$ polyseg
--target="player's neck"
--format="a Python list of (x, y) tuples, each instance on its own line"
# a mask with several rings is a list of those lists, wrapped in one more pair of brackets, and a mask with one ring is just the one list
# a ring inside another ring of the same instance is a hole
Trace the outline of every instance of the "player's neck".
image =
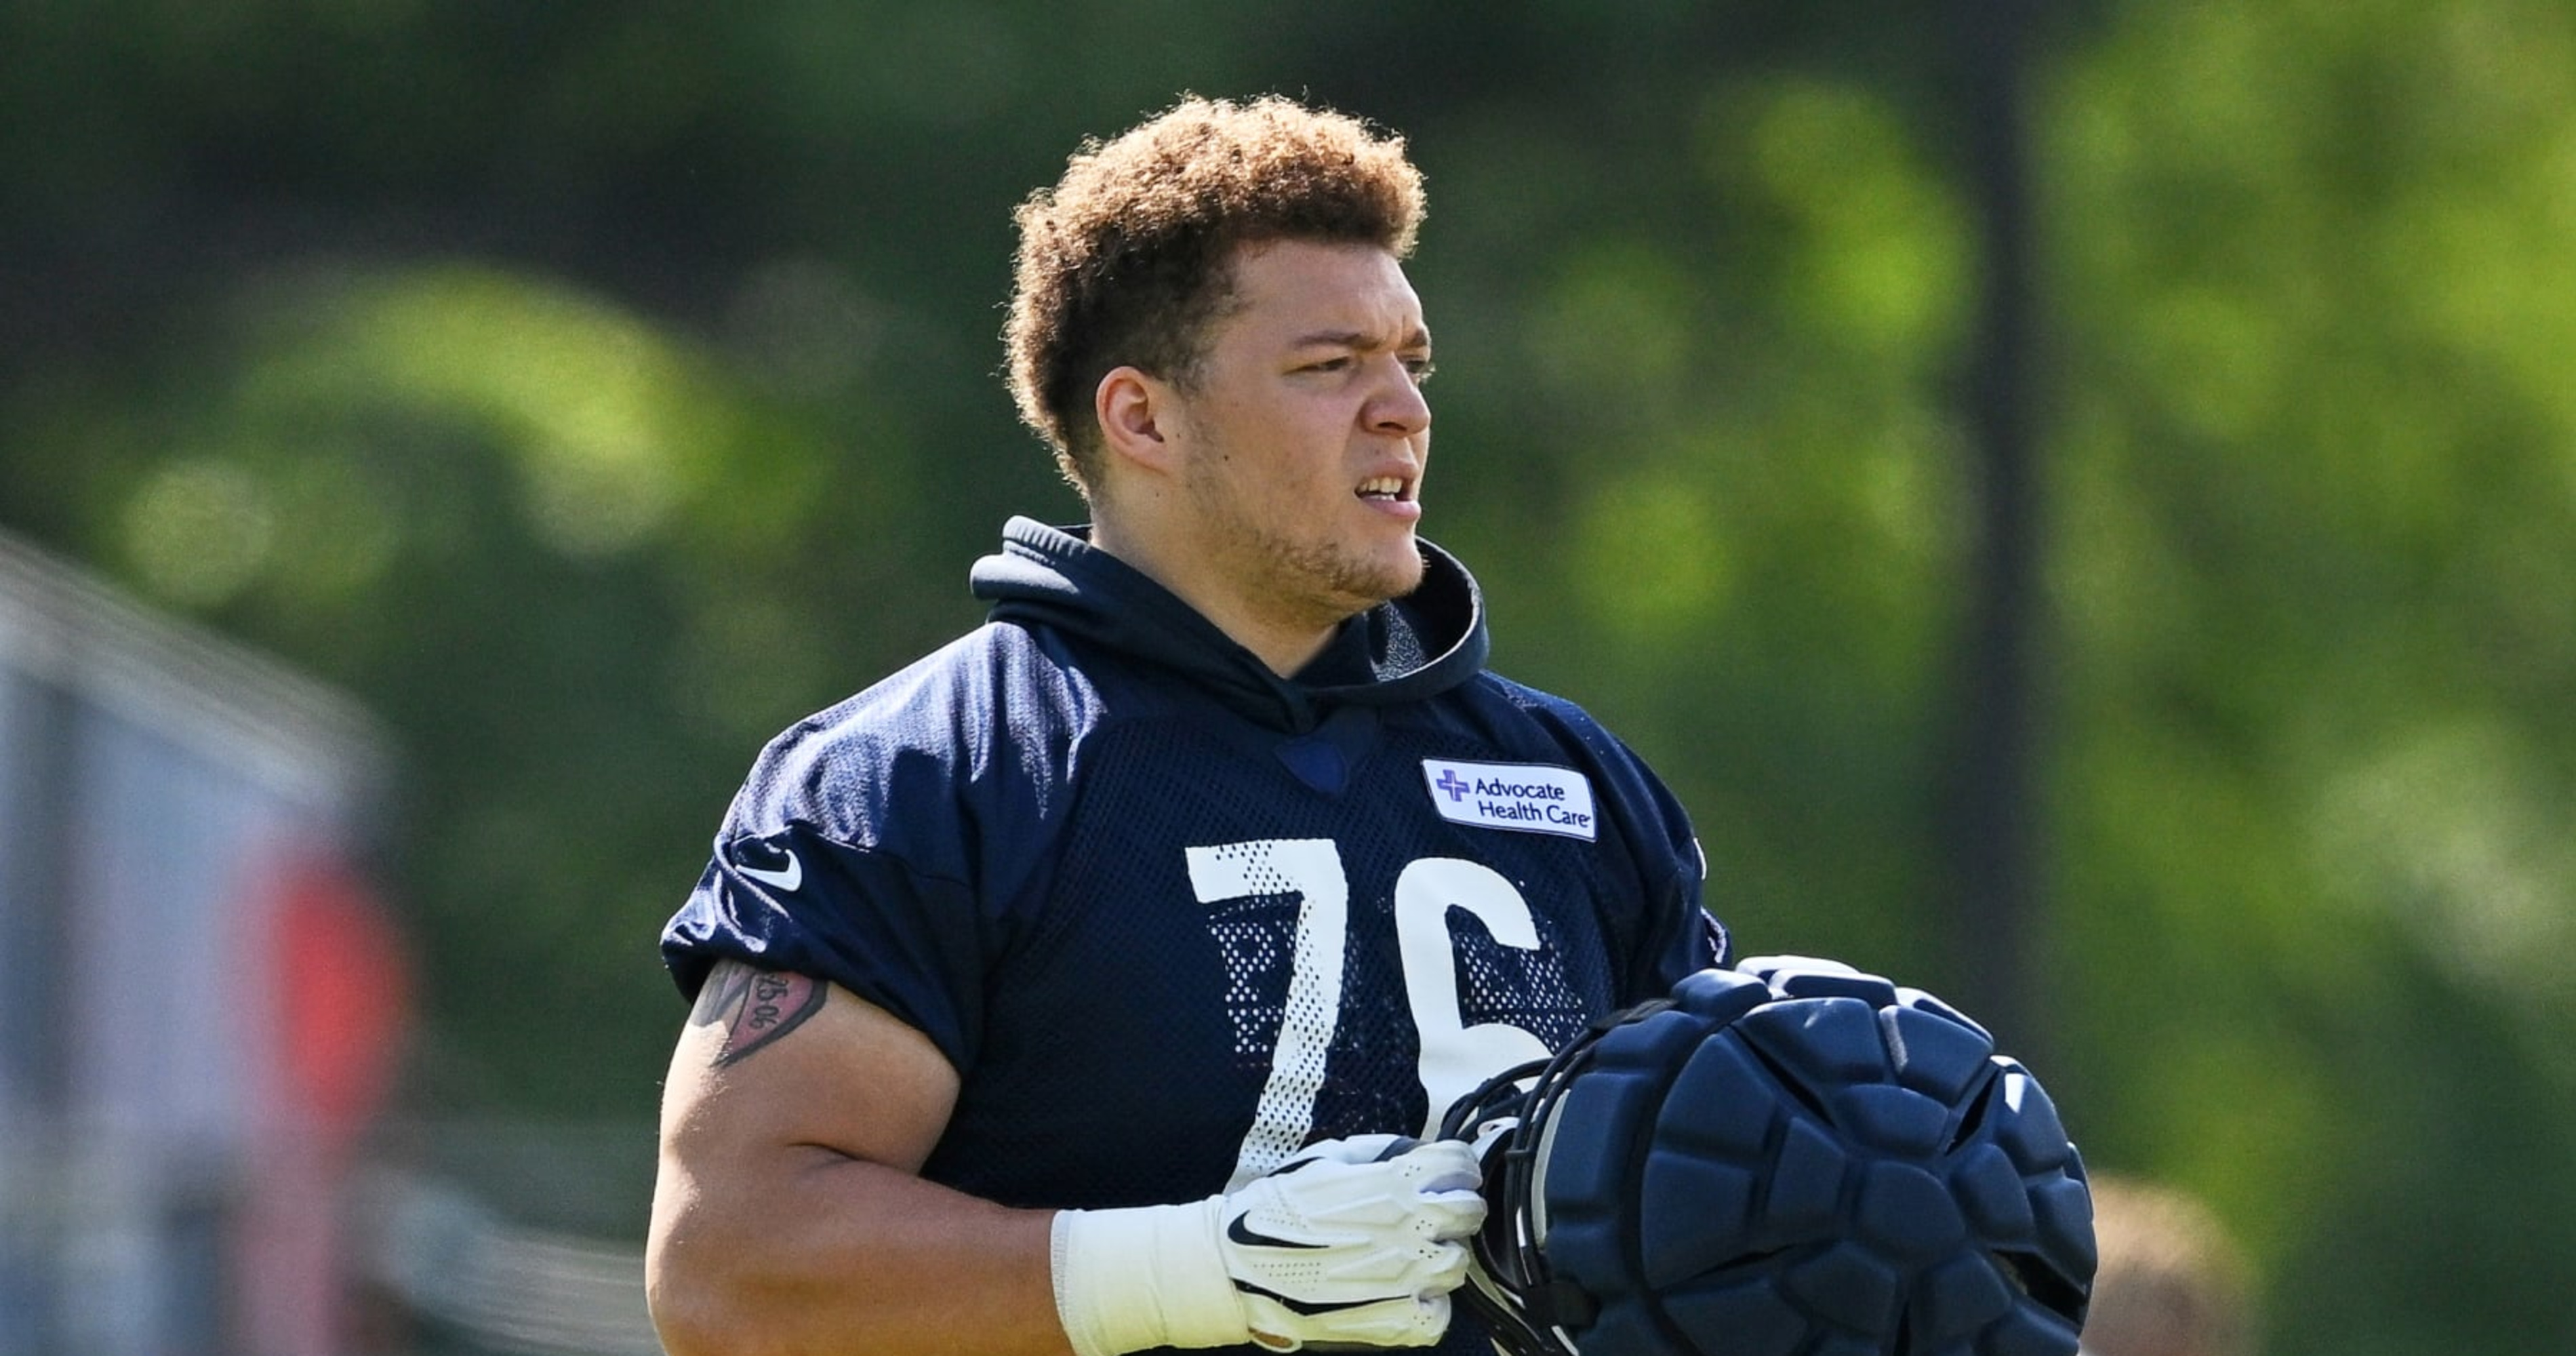
[(1153, 533), (1137, 531), (1111, 512), (1095, 512), (1090, 543), (1148, 576), (1193, 609), (1282, 678), (1295, 674), (1322, 652), (1337, 629), (1340, 619), (1299, 619), (1276, 615), (1242, 589), (1234, 587), (1223, 571), (1207, 567), (1204, 553)]

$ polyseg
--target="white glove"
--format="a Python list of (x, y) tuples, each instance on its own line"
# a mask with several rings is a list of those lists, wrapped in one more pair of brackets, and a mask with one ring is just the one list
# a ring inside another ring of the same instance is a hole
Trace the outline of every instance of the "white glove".
[(1315, 1143), (1233, 1193), (1188, 1204), (1113, 1210), (1059, 1212), (1053, 1226), (1054, 1287), (1059, 1314), (1078, 1356), (1109, 1356), (1162, 1346), (1201, 1347), (1255, 1342), (1282, 1353), (1315, 1342), (1400, 1346), (1435, 1343), (1450, 1321), (1450, 1292), (1463, 1280), (1469, 1257), (1462, 1240), (1481, 1226), (1485, 1213), (1474, 1152), (1456, 1140), (1422, 1143), (1382, 1134)]

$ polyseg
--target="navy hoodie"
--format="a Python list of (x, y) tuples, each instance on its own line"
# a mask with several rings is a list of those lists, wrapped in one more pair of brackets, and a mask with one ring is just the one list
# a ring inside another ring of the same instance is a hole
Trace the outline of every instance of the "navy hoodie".
[[(832, 980), (926, 1033), (959, 1072), (960, 1099), (923, 1175), (1008, 1206), (1098, 1208), (1195, 1200), (1260, 1174), (1311, 1140), (1378, 1131), (1420, 1134), (1482, 1077), (1564, 1045), (1595, 1015), (1664, 992), (1684, 974), (1720, 962), (1724, 938), (1701, 910), (1702, 863), (1685, 815), (1644, 764), (1575, 705), (1489, 674), (1481, 599), (1464, 567), (1426, 542), (1426, 579), (1413, 594), (1350, 619), (1309, 667), (1284, 679), (1157, 583), (1070, 532), (1015, 518), (971, 580), (993, 607), (987, 624), (861, 693), (792, 727), (766, 747), (723, 823), (709, 867), (662, 937), (666, 963), (687, 996), (722, 956)], [(1480, 1350), (1464, 1314), (1442, 1349)]]

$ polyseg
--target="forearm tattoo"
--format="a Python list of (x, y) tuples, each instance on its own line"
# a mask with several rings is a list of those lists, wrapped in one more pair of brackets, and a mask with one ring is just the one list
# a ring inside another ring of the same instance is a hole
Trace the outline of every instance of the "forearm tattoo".
[(739, 1061), (787, 1034), (822, 1008), (828, 991), (822, 982), (800, 974), (760, 970), (737, 961), (721, 962), (708, 976), (689, 1018), (693, 1025), (722, 1025), (725, 1035), (712, 1063), (719, 1067)]

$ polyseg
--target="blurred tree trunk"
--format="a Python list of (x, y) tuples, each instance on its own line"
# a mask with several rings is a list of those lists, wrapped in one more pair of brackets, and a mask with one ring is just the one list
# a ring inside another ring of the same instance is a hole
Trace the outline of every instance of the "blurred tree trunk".
[(2037, 655), (2041, 613), (2039, 496), (2035, 460), (2033, 229), (2026, 142), (2024, 81), (2030, 10), (2027, 0), (1960, 0), (1955, 9), (1970, 196), (1976, 210), (1981, 283), (1967, 371), (1965, 411), (1972, 438), (1973, 541), (1960, 658), (1957, 740), (1944, 791), (1962, 999), (2015, 1053), (2038, 1058), (2031, 968), (2038, 952), (2032, 934), (2041, 894), (2039, 812), (2035, 771), (2039, 733)]

